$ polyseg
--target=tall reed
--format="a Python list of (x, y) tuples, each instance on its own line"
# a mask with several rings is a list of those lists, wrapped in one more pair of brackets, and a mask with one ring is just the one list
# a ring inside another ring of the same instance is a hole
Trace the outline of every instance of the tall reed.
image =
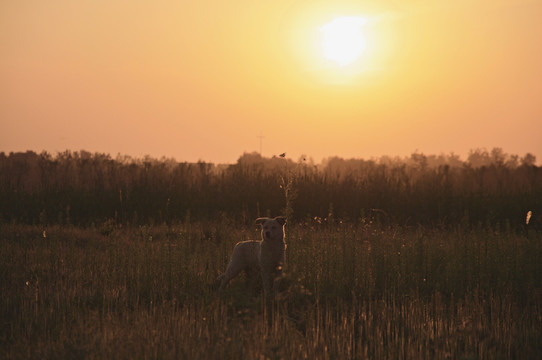
[(258, 236), (256, 228), (241, 227), (226, 219), (211, 222), (177, 222), (171, 225), (98, 227), (3, 225), (0, 237), (0, 358), (281, 358), (285, 359), (382, 358), (539, 358), (542, 352), (539, 340), (542, 335), (542, 244), (537, 234), (521, 234), (494, 228), (435, 230), (420, 227), (384, 226), (370, 222), (328, 224), (322, 219), (291, 224), (284, 285), (273, 313), (268, 313), (259, 291), (246, 291), (243, 279), (235, 279), (222, 298), (217, 297), (215, 278), (226, 267), (234, 242)]

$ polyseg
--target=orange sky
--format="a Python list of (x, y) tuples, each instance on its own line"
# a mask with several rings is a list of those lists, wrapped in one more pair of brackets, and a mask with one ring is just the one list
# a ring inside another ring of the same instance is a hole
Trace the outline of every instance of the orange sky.
[[(345, 1), (182, 1), (164, 0), (144, 1), (120, 0), (3, 0), (0, 5), (0, 151), (46, 150), (52, 153), (66, 149), (136, 156), (173, 157), (180, 161), (234, 162), (243, 152), (259, 151), (259, 133), (263, 134), (263, 156), (285, 152), (295, 160), (303, 153), (317, 160), (330, 156), (371, 158), (386, 155), (406, 156), (417, 150), (426, 154), (455, 153), (465, 158), (470, 149), (501, 147), (508, 153), (522, 155), (530, 151), (542, 161), (542, 0), (470, 0), (438, 1), (422, 0)], [(368, 20), (364, 30), (368, 44), (365, 52), (356, 64), (340, 68), (325, 60), (319, 50), (318, 28), (338, 16), (362, 16)]]

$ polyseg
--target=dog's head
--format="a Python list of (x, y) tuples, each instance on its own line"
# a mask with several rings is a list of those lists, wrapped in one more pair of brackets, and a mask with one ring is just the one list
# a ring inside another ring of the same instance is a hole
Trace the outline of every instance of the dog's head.
[(273, 219), (265, 217), (256, 219), (255, 223), (262, 226), (262, 230), (261, 234), (262, 236), (262, 240), (269, 241), (283, 241), (284, 237), (284, 226), (286, 223), (286, 217), (278, 216)]

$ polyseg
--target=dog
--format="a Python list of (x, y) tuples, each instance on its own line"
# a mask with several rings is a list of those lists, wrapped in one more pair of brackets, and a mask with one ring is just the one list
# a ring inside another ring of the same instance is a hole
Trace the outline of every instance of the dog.
[(273, 219), (265, 217), (256, 219), (255, 223), (261, 226), (261, 236), (262, 240), (253, 240), (243, 241), (236, 244), (233, 250), (230, 262), (224, 274), (220, 275), (217, 279), (221, 281), (219, 291), (220, 295), (228, 283), (244, 269), (248, 274), (253, 270), (260, 270), (265, 296), (268, 298), (273, 298), (277, 295), (279, 283), (285, 262), (285, 258), (286, 244), (284, 238), (285, 233), (284, 229), (286, 222), (286, 217), (278, 216)]

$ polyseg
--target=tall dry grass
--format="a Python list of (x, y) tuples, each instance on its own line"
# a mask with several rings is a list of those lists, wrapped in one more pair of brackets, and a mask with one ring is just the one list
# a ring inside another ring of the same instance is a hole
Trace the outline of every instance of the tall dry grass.
[(256, 227), (240, 228), (224, 219), (220, 222), (179, 222), (171, 225), (122, 227), (110, 224), (98, 227), (3, 225), (0, 235), (0, 357), (4, 359), (71, 358), (181, 358), (204, 359), (229, 358), (274, 359), (434, 358), (451, 359), (539, 358), (542, 354), (542, 243), (537, 232), (523, 235), (497, 228), (441, 230), (378, 225), (369, 222), (328, 225), (320, 220), (290, 224), (285, 286), (273, 310), (269, 313), (258, 291), (245, 291), (243, 279), (234, 280), (222, 299), (217, 297), (215, 278), (226, 267), (234, 242), (258, 236)]

